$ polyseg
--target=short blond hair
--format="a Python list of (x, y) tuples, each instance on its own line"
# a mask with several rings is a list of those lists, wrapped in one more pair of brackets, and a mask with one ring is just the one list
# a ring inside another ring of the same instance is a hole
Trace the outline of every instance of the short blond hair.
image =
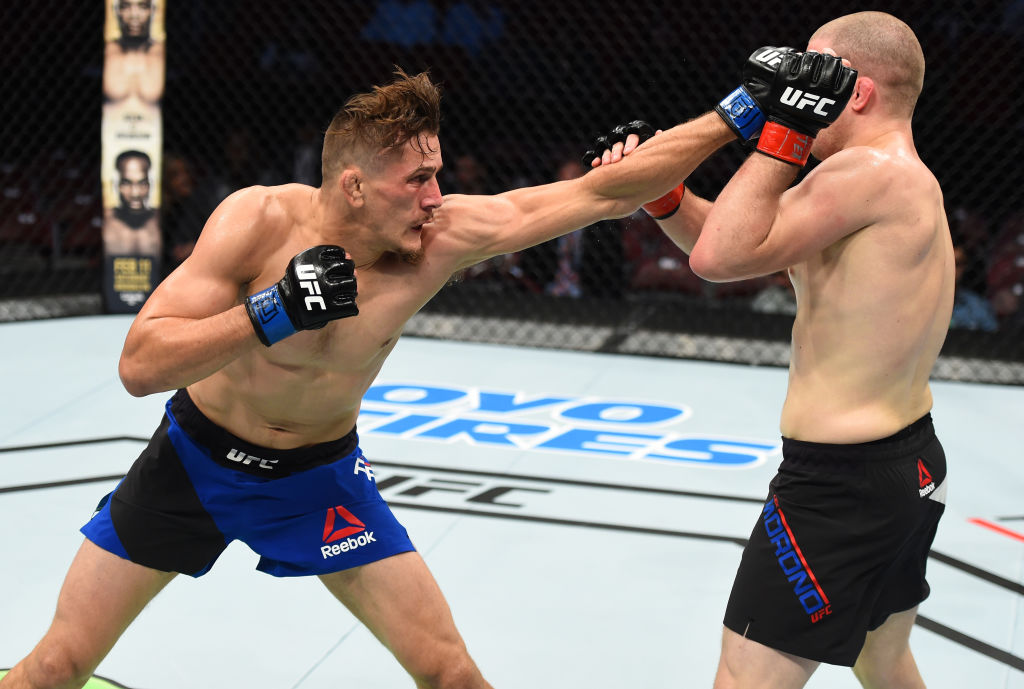
[(827, 22), (816, 31), (811, 38), (829, 42), (832, 49), (842, 57), (848, 59), (861, 76), (871, 77), (881, 89), (893, 115), (908, 118), (912, 115), (923, 86), (925, 62), (921, 46), (913, 30), (905, 23), (891, 14), (869, 11), (846, 15)]
[(324, 181), (334, 179), (345, 166), (354, 162), (366, 162), (368, 156), (399, 149), (411, 140), (417, 141), (421, 135), (438, 135), (440, 128), (440, 110), (441, 88), (431, 80), (427, 71), (410, 77), (401, 68), (396, 68), (393, 82), (383, 86), (375, 86), (369, 91), (351, 96), (333, 118), (325, 134), (322, 155), (322, 172)]

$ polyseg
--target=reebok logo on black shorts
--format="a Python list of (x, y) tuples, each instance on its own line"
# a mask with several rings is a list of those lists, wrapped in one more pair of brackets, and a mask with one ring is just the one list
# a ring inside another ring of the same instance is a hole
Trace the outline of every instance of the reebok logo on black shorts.
[(922, 459), (919, 458), (917, 465), (920, 489), (919, 487), (919, 494), (921, 498), (925, 497), (935, 490), (936, 486), (932, 479), (931, 474), (925, 466)]

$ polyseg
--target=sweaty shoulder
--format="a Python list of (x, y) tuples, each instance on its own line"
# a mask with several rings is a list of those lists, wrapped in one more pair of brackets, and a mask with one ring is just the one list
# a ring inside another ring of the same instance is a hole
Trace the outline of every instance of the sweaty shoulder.
[(193, 255), (198, 260), (235, 266), (240, 276), (250, 277), (258, 273), (264, 259), (280, 248), (290, 235), (288, 230), (298, 222), (298, 218), (302, 213), (304, 194), (302, 185), (285, 185), (273, 187), (257, 186), (247, 187), (234, 192), (223, 200), (209, 218), (201, 233)]
[(855, 146), (837, 152), (818, 164), (815, 169), (808, 174), (807, 179), (828, 176), (833, 183), (844, 185), (852, 184), (885, 188), (897, 173), (892, 155), (883, 149), (866, 146)]
[(473, 195), (451, 194), (444, 196), (442, 205), (434, 211), (434, 221), (447, 229), (461, 230), (502, 224), (513, 220), (517, 211), (516, 206), (504, 194), (496, 195)]
[(517, 206), (504, 196), (450, 194), (445, 196), (441, 206), (434, 211), (432, 221), (424, 226), (423, 244), (433, 258), (450, 261), (455, 269), (471, 265), (491, 254), (492, 248), (509, 229), (515, 227), (521, 213)]
[(280, 229), (298, 224), (309, 214), (311, 188), (301, 185), (251, 186), (236, 191), (224, 199), (211, 216), (203, 232), (225, 236), (239, 241), (272, 242), (277, 238), (283, 241), (285, 233)]
[(921, 187), (938, 186), (934, 176), (912, 149), (898, 145), (885, 147), (855, 146), (839, 151), (821, 163), (815, 170), (849, 178), (856, 180), (858, 184), (898, 194), (908, 192), (922, 191)]
[(825, 197), (837, 207), (856, 217), (854, 224), (863, 227), (879, 221), (905, 219), (918, 213), (922, 203), (932, 203), (941, 196), (937, 180), (912, 149), (901, 145), (883, 147), (855, 146), (839, 151), (820, 163), (805, 179), (809, 190), (818, 192), (814, 196)]

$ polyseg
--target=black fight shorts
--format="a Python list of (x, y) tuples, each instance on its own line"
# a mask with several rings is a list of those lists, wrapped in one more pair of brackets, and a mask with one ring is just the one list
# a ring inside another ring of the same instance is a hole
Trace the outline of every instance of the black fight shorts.
[(944, 506), (946, 489), (946, 461), (929, 414), (892, 436), (877, 441), (848, 445), (820, 444), (783, 438), (783, 459), (770, 487), (770, 493), (743, 553), (724, 618), (726, 628), (774, 649), (815, 661), (848, 666), (855, 664), (868, 632), (880, 626), (890, 614), (911, 609), (927, 597), (926, 562)]

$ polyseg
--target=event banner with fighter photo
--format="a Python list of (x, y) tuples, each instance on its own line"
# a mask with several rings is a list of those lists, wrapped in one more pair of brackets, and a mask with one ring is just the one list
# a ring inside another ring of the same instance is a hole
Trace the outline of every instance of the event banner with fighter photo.
[(165, 79), (165, 0), (106, 0), (105, 51), (103, 75), (102, 161), (104, 273), (104, 299), (106, 311), (114, 313), (136, 313), (160, 280), (162, 245), (159, 221), (162, 137), (161, 101)]

